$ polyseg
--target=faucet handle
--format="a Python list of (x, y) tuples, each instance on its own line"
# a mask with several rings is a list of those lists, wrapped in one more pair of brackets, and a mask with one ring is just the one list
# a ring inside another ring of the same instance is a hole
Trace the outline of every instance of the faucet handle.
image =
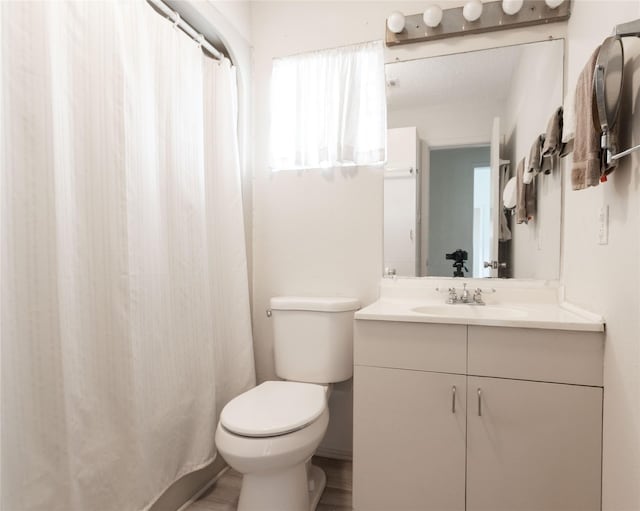
[(452, 287), (448, 289), (449, 295), (446, 303), (450, 304), (454, 304), (458, 301), (458, 297), (456, 291), (454, 287)]
[(474, 303), (478, 304), (479, 305), (485, 305), (485, 303), (482, 297), (483, 292), (484, 293), (495, 293), (497, 289), (493, 288), (485, 289), (484, 290), (480, 288), (476, 288), (474, 292), (473, 299)]

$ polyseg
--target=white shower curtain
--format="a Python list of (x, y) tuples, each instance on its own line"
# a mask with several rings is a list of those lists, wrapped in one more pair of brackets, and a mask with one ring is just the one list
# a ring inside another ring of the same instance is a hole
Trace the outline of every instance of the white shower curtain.
[(1, 422), (1, 509), (9, 511), (118, 511), (146, 509), (179, 476), (208, 464), (216, 454), (213, 441), (218, 413), (228, 399), (255, 384), (236, 130), (235, 79), (233, 67), (204, 56), (196, 44), (141, 1), (103, 2), (0, 2), (0, 54)]

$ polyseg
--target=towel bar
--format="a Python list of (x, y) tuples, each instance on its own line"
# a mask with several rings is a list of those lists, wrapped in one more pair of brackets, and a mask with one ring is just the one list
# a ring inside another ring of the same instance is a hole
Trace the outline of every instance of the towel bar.
[(635, 151), (640, 150), (640, 144), (615, 154), (610, 155), (610, 159), (613, 160), (617, 160)]
[(398, 178), (407, 177), (413, 175), (415, 170), (416, 175), (419, 170), (412, 167), (400, 167), (396, 168), (390, 167), (386, 167), (384, 170), (384, 178)]

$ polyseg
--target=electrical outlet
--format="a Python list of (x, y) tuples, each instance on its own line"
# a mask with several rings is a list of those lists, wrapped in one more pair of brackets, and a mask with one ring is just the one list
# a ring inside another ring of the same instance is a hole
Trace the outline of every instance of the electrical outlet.
[(598, 216), (598, 245), (608, 245), (609, 221), (609, 205), (605, 205), (600, 208)]

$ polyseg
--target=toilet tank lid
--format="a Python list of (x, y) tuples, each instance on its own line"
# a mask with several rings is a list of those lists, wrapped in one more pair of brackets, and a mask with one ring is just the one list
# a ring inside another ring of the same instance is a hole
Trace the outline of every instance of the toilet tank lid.
[(270, 306), (272, 310), (288, 310), (311, 311), (334, 312), (352, 311), (360, 309), (360, 303), (358, 299), (343, 297), (306, 297), (285, 296), (281, 297), (273, 297), (270, 301)]

